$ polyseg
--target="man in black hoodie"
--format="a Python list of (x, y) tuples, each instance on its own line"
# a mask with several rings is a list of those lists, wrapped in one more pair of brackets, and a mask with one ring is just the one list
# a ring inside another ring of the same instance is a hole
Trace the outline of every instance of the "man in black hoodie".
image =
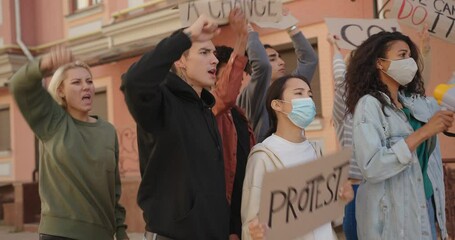
[[(215, 48), (211, 40), (219, 31), (217, 24), (202, 15), (196, 22), (186, 29), (178, 31), (161, 41), (154, 50), (145, 53), (139, 61), (133, 64), (123, 76), (122, 89), (130, 112), (137, 123), (140, 166), (142, 179), (138, 194), (138, 204), (142, 208), (147, 230), (146, 236), (156, 239), (170, 239), (227, 240), (229, 233), (229, 210), (225, 193), (224, 167), (220, 136), (211, 109), (215, 101), (210, 92), (206, 90), (215, 84), (217, 59), (214, 54)], [(174, 64), (176, 74), (169, 71)]]

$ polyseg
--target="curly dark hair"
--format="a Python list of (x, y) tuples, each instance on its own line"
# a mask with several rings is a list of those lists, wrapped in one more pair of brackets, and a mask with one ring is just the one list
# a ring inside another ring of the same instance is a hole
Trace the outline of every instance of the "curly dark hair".
[[(217, 65), (217, 73), (221, 67), (227, 64), (230, 58), (231, 53), (233, 52), (233, 48), (226, 46), (222, 45), (220, 46), (216, 46), (216, 52), (215, 54), (219, 62)], [(244, 72), (245, 72), (251, 75), (251, 68), (249, 62), (247, 62), (246, 67), (245, 65)]]
[(311, 91), (311, 86), (309, 81), (304, 77), (303, 76), (291, 75), (285, 75), (272, 82), (272, 83), (268, 89), (266, 95), (266, 108), (269, 118), (269, 129), (265, 137), (269, 136), (277, 131), (277, 126), (278, 122), (277, 115), (275, 111), (271, 106), (272, 101), (275, 100), (282, 100), (284, 89), (285, 91), (285, 86), (286, 82), (290, 79), (295, 78), (299, 79), (307, 83)]
[(418, 66), (418, 70), (413, 80), (405, 86), (400, 86), (398, 91), (402, 91), (406, 94), (425, 96), (425, 91), (421, 73), (423, 66), (417, 46), (412, 41), (409, 37), (399, 32), (380, 32), (371, 36), (360, 45), (351, 55), (350, 61), (347, 68), (346, 77), (346, 91), (345, 96), (347, 109), (345, 114), (354, 114), (355, 107), (360, 98), (368, 94), (372, 95), (381, 103), (383, 113), (385, 106), (389, 105), (381, 92), (386, 94), (391, 99), (391, 95), (386, 85), (381, 81), (377, 64), (378, 58), (386, 58), (386, 54), (390, 47), (394, 41), (404, 41), (409, 47), (411, 52), (411, 56), (416, 62)]

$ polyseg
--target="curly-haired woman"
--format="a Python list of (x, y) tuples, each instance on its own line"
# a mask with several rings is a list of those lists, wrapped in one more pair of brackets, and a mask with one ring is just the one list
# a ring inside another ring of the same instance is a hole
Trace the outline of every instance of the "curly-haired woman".
[(437, 134), (448, 129), (453, 124), (453, 113), (448, 111), (439, 111), (435, 102), (426, 97), (421, 74), (421, 64), (417, 47), (408, 37), (398, 32), (382, 32), (371, 36), (361, 44), (351, 58), (346, 75), (346, 103), (348, 112), (353, 114), (353, 140), (354, 154), (363, 176), (356, 198), (356, 208), (357, 230), (359, 239), (437, 239), (436, 221), (440, 229), (439, 235), (444, 239), (447, 235), (445, 213), (444, 187), (441, 156)]

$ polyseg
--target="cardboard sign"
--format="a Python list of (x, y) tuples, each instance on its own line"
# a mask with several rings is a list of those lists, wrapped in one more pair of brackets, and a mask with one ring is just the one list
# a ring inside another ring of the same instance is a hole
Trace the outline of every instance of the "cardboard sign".
[(339, 47), (344, 49), (353, 50), (357, 48), (362, 42), (372, 35), (379, 32), (384, 31), (394, 32), (397, 31), (401, 31), (400, 27), (396, 19), (357, 19), (335, 18), (325, 18), (329, 33), (339, 36), (341, 38), (338, 42)]
[(455, 43), (455, 1), (451, 0), (395, 0), (391, 12), (391, 17), (396, 18), (402, 23), (418, 29), (422, 28), (421, 24), (428, 23), (430, 34), (449, 42)]
[(292, 239), (303, 236), (307, 233), (322, 225), (338, 218), (344, 213), (345, 202), (340, 200), (338, 194), (338, 190), (348, 178), (349, 162), (352, 154), (352, 149), (345, 149), (334, 154), (299, 166), (280, 170), (264, 174), (263, 186), (261, 192), (261, 201), (259, 215), (260, 222), (267, 223), (270, 229), (267, 234), (267, 239)]
[(298, 19), (296, 19), (293, 15), (289, 14), (281, 17), (283, 18), (278, 22), (255, 22), (255, 24), (262, 28), (269, 28), (282, 29), (282, 30), (298, 24)]
[(254, 22), (277, 22), (281, 20), (282, 14), (282, 4), (281, 0), (211, 0), (207, 1), (191, 1), (179, 4), (180, 19), (183, 27), (190, 26), (202, 13), (215, 20), (219, 24), (224, 24), (228, 23), (228, 17), (231, 10), (237, 7), (242, 9), (247, 19)]

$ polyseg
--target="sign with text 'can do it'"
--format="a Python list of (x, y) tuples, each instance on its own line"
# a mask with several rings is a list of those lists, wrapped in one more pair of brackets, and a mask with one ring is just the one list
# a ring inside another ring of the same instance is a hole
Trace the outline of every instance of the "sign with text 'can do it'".
[(353, 50), (357, 48), (361, 43), (372, 35), (379, 32), (386, 31), (390, 32), (401, 31), (397, 19), (360, 19), (338, 18), (327, 18), (325, 19), (328, 29), (331, 34), (339, 36), (338, 46), (343, 49)]
[(349, 162), (352, 155), (352, 149), (345, 149), (336, 153), (299, 166), (288, 168), (267, 173), (264, 176), (261, 192), (261, 199), (259, 215), (259, 222), (267, 224), (270, 228), (267, 233), (267, 239), (293, 239), (300, 237), (313, 230), (340, 217), (344, 212), (345, 202), (339, 198), (338, 191), (348, 179)]
[(281, 20), (282, 16), (282, 4), (281, 0), (202, 0), (200, 1), (192, 1), (184, 2), (179, 4), (180, 19), (183, 27), (190, 26), (199, 16), (203, 14), (215, 20), (219, 24), (224, 24), (228, 23), (228, 17), (231, 10), (235, 8), (241, 8), (248, 20), (255, 22), (277, 22)]

